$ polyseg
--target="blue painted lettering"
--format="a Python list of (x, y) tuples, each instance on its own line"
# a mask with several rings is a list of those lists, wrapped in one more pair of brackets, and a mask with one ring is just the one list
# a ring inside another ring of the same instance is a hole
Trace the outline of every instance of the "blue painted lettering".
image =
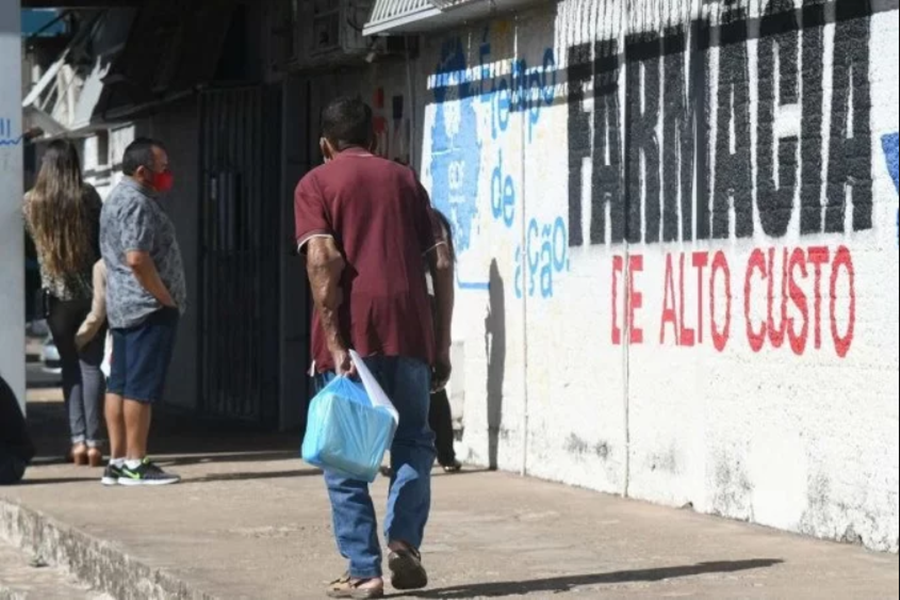
[[(468, 66), (462, 38), (453, 38), (444, 43), (437, 71), (428, 79), (434, 93), (435, 119), (431, 135), (430, 172), (432, 179), (432, 199), (436, 208), (447, 215), (454, 227), (454, 240), (461, 262), (471, 248), (479, 219), (478, 199), (482, 197), (479, 187), (482, 165), (481, 156), (482, 144), (478, 136), (477, 105), (484, 105), (488, 112), (492, 139), (497, 140), (509, 131), (513, 113), (521, 113), (527, 130), (525, 143), (531, 143), (544, 110), (555, 102), (557, 89), (556, 58), (553, 48), (545, 48), (540, 66), (530, 67), (525, 59), (491, 61), (490, 26), (486, 26), (478, 51), (478, 65)], [(551, 223), (541, 223), (534, 219), (528, 223), (524, 249), (520, 246), (515, 253), (514, 289), (517, 296), (553, 298), (555, 277), (568, 269), (568, 230), (563, 218), (559, 217)], [(491, 217), (510, 231), (515, 225), (518, 199), (515, 181), (505, 168), (501, 149), (491, 173), (489, 194)], [(467, 281), (461, 278), (456, 282), (462, 290), (485, 290), (489, 286), (483, 281)], [(453, 102), (452, 114), (445, 104)]]
[(514, 222), (515, 214), (515, 204), (516, 196), (514, 182), (510, 175), (504, 175), (502, 150), (498, 152), (498, 164), (494, 169), (492, 174), (491, 193), (491, 199), (492, 215), (495, 220), (502, 220), (507, 228), (511, 228)]
[[(517, 248), (515, 255), (515, 291), (517, 298), (522, 298), (523, 287), (527, 287), (528, 297), (535, 297), (539, 289), (541, 298), (548, 299), (554, 297), (554, 280), (557, 275), (569, 270), (567, 227), (561, 216), (552, 223), (539, 223), (535, 218), (529, 221), (526, 233), (526, 246), (523, 252), (521, 247)], [(527, 282), (523, 282), (523, 270), (527, 275)]]
[[(885, 135), (882, 139), (882, 146), (884, 151), (889, 173), (894, 183), (896, 190), (900, 191), (900, 134), (895, 133), (890, 135)], [(898, 244), (900, 244), (900, 211), (898, 211), (897, 220)]]

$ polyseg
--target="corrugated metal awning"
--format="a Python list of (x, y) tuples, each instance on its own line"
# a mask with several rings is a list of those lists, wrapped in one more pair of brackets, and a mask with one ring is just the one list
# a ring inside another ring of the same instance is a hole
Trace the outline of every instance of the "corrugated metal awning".
[(440, 16), (441, 12), (430, 0), (377, 0), (369, 21), (364, 27), (364, 35), (372, 35), (398, 31), (434, 18)]
[(495, 13), (509, 11), (529, 5), (545, 3), (549, 0), (376, 0), (369, 22), (364, 26), (364, 35), (421, 33), (455, 26), (467, 21), (486, 18)]

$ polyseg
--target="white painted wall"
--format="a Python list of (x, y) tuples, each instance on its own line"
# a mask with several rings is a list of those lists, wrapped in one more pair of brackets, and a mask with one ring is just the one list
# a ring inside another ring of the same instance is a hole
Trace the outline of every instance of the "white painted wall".
[[(812, 27), (814, 12), (799, 10), (800, 0), (773, 3), (793, 10), (803, 30), (771, 49), (759, 2), (743, 3), (751, 38), (741, 42), (724, 23), (722, 2), (566, 0), (535, 12), (426, 38), (415, 71), (415, 124), (421, 136), (420, 173), (438, 206), (456, 221), (460, 288), (454, 329), (460, 356), (453, 393), (464, 413), (463, 459), (673, 506), (691, 503), (699, 511), (895, 552), (898, 546), (898, 314), (897, 208), (896, 155), (883, 148), (898, 132), (898, 12), (844, 14), (866, 3), (844, 0), (825, 9), (826, 27)], [(708, 111), (697, 129), (709, 142), (695, 146), (709, 164), (704, 169), (669, 152), (680, 147), (672, 132), (678, 63), (691, 89), (709, 91)], [(611, 241), (611, 219), (592, 228), (604, 185), (638, 217), (630, 226), (631, 241)], [(380, 67), (369, 88), (386, 87), (388, 112), (393, 95), (407, 95), (404, 66)], [(527, 60), (526, 80), (539, 100), (510, 110), (517, 78), (511, 75), (516, 61)], [(679, 49), (677, 41), (691, 48), (690, 22), (709, 22), (710, 49), (693, 54)], [(584, 43), (585, 101), (573, 98), (580, 67), (568, 55)], [(608, 135), (597, 133), (607, 123), (618, 124), (620, 156), (604, 148)], [(768, 273), (772, 272), (773, 331), (752, 342), (767, 319)], [(692, 181), (684, 206), (692, 232), (683, 229), (680, 173)], [(618, 44), (613, 60), (604, 60), (604, 39)], [(773, 108), (765, 110), (766, 81), (775, 86)], [(747, 82), (731, 100), (729, 78)], [(689, 77), (692, 63), (703, 69), (697, 87)], [(783, 297), (787, 331), (779, 337)], [(703, 223), (714, 235), (694, 236)], [(773, 164), (774, 189), (764, 185)], [(626, 293), (630, 267), (635, 295)], [(709, 181), (708, 197), (696, 191)], [(653, 35), (670, 34), (663, 46)]]
[(25, 395), (24, 282), (24, 253), (23, 222), (21, 214), (23, 168), (21, 118), (21, 57), (20, 0), (4, 0), (0, 5), (0, 72), (4, 81), (0, 88), (0, 372), (24, 406)]

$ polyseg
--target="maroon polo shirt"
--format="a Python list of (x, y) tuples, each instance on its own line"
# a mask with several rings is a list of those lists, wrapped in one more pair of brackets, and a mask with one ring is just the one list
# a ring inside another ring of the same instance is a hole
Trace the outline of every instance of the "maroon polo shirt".
[[(363, 356), (401, 356), (421, 360), (431, 365), (434, 360), (434, 328), (426, 285), (424, 256), (435, 247), (434, 222), (428, 197), (411, 169), (359, 149), (350, 149), (306, 175), (296, 188), (294, 201), (297, 242), (300, 248), (317, 235), (333, 236), (347, 263), (340, 282), (344, 298), (339, 310), (339, 324), (344, 341)], [(320, 373), (334, 370), (333, 360), (327, 346), (317, 310), (313, 312), (312, 351), (316, 369)]]

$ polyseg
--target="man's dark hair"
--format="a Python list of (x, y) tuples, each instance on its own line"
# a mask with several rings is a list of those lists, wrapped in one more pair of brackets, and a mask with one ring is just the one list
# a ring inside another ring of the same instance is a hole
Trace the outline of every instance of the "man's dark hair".
[(322, 134), (338, 153), (351, 147), (360, 147), (367, 148), (372, 140), (373, 130), (373, 114), (371, 108), (357, 95), (356, 97), (342, 97), (334, 100), (327, 105), (322, 114)]
[(142, 166), (149, 169), (153, 168), (153, 148), (165, 150), (165, 146), (157, 140), (149, 138), (137, 138), (125, 150), (122, 162), (122, 170), (124, 175), (129, 176), (133, 176), (137, 169)]

